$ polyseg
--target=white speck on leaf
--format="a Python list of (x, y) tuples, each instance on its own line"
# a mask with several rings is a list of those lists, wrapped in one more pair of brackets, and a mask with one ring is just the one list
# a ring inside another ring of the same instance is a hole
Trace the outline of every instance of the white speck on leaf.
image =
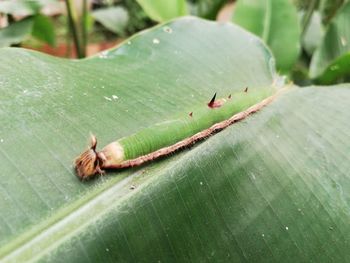
[(257, 43), (259, 41), (256, 37), (253, 37), (249, 38), (249, 43), (252, 43), (253, 45)]
[(166, 32), (170, 34), (173, 32), (172, 28), (168, 27), (164, 27), (163, 29), (165, 33)]
[(112, 95), (112, 98), (115, 100), (119, 98), (117, 95)]
[(200, 182), (200, 185), (203, 185), (203, 182)]
[(29, 91), (26, 89), (22, 91), (24, 92), (23, 93), (25, 94)]
[(288, 232), (289, 227), (288, 229), (288, 226), (285, 227)]
[(106, 87), (103, 86), (100, 88), (104, 89)]
[(160, 43), (159, 39), (155, 38), (153, 40), (153, 44), (159, 44)]
[(107, 58), (108, 56), (107, 57), (108, 51), (104, 51), (100, 53), (99, 57), (102, 58)]
[(3, 142), (5, 141), (2, 139), (0, 139), (1, 144)]
[(266, 235), (262, 234), (262, 238), (263, 237)]
[(109, 249), (108, 248), (104, 249), (108, 252), (109, 252)]
[(127, 44), (130, 45), (131, 45), (131, 41), (128, 41)]
[(104, 96), (105, 99), (109, 101), (112, 101), (112, 99), (108, 97)]

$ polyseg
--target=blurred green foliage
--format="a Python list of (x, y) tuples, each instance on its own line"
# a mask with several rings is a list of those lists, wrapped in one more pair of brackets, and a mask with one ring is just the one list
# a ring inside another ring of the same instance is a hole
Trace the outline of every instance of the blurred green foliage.
[[(110, 9), (114, 11), (116, 7), (120, 8), (119, 10), (123, 9), (127, 14), (128, 19), (127, 23), (117, 24), (118, 29), (111, 29), (110, 27), (107, 29), (113, 32), (118, 31), (117, 33), (123, 36), (127, 36), (132, 35), (137, 32), (144, 29), (154, 25), (155, 24), (148, 16), (138, 3), (134, 0), (102, 0), (100, 1), (94, 1), (92, 8), (92, 13), (98, 12), (101, 9), (106, 10)], [(98, 22), (106, 27), (107, 22), (108, 18), (101, 17), (97, 19)], [(119, 16), (126, 16), (119, 11), (115, 11), (120, 13), (115, 15), (114, 20), (123, 21)]]
[(243, 27), (249, 31), (262, 38), (265, 43), (270, 47), (276, 59), (276, 65), (278, 70), (283, 73), (288, 73), (295, 63), (299, 55), (300, 49), (300, 28), (297, 15), (297, 10), (289, 0), (282, 0), (278, 1), (270, 0), (257, 0), (253, 1), (249, 0), (241, 0), (236, 3), (235, 10), (232, 20), (237, 24)]
[(350, 24), (350, 2), (347, 2), (337, 13), (327, 26), (326, 31), (323, 38), (312, 57), (310, 68), (310, 75), (317, 83), (330, 84), (336, 81), (338, 79), (341, 83), (346, 78), (350, 76), (350, 32), (349, 28)]
[(8, 46), (19, 43), (24, 40), (27, 36), (31, 34), (32, 29), (33, 25), (33, 19), (31, 18), (27, 18), (12, 24), (6, 27), (7, 28), (0, 29), (0, 48)]
[(184, 16), (188, 14), (188, 9), (187, 5), (186, 0), (170, 0), (166, 1), (160, 0), (137, 0), (138, 3), (142, 6), (143, 10), (147, 13), (150, 18), (156, 21), (160, 22), (164, 22), (168, 20), (170, 20), (177, 17)]
[[(340, 83), (350, 79), (350, 37), (349, 33), (350, 17), (350, 1), (346, 0), (312, 0), (308, 1), (298, 0), (293, 0), (295, 7), (291, 6), (287, 8), (290, 4), (290, 0), (273, 1), (269, 0), (237, 0), (235, 10), (233, 16), (233, 21), (255, 34), (261, 37), (272, 50), (275, 56), (278, 69), (296, 83), (300, 85), (306, 85), (312, 83), (325, 84)], [(290, 16), (293, 9), (299, 11), (299, 22), (295, 18), (292, 22)], [(293, 53), (297, 60), (289, 60), (291, 64), (285, 64), (286, 58)], [(294, 51), (299, 44), (301, 47), (299, 58)], [(279, 4), (279, 8), (273, 8)], [(299, 27), (301, 31), (295, 29)], [(284, 9), (282, 3), (285, 3)]]
[[(85, 50), (88, 43), (113, 40), (130, 36), (141, 30), (148, 28), (159, 22), (163, 22), (179, 16), (193, 15), (208, 19), (215, 20), (219, 12), (225, 4), (230, 3), (234, 5), (232, 21), (262, 38), (272, 51), (276, 59), (277, 69), (299, 85), (314, 83), (328, 84), (341, 82), (350, 79), (349, 64), (350, 40), (348, 34), (350, 11), (350, 0), (281, 0), (277, 1), (265, 0), (173, 0), (166, 1), (160, 0), (98, 0), (92, 1), (82, 0), (86, 7), (90, 2), (89, 9), (83, 10), (72, 10), (71, 14), (54, 17), (47, 16), (42, 13), (42, 9), (49, 3), (58, 3), (58, 0), (21, 0), (13, 1), (5, 0), (0, 3), (0, 15), (8, 18), (9, 26), (0, 29), (0, 47), (18, 44), (29, 39), (35, 39), (53, 46), (58, 42), (66, 41), (75, 42), (76, 52), (81, 57), (85, 57)], [(71, 0), (65, 0), (66, 3), (75, 3)], [(81, 7), (71, 4), (73, 9)]]
[(309, 1), (301, 0), (295, 0), (293, 1), (299, 10), (307, 10), (315, 1), (318, 6), (319, 11), (322, 17), (323, 24), (327, 24), (335, 15), (340, 7), (346, 2), (348, 2), (348, 0), (307, 0)]
[[(8, 0), (0, 2), (0, 14), (7, 16), (9, 24), (8, 26), (0, 29), (0, 47), (1, 47), (19, 44), (30, 36), (32, 36), (53, 46), (54, 46), (56, 41), (54, 32), (54, 28), (52, 20), (50, 17), (42, 15), (41, 12), (42, 8), (47, 4), (55, 1), (51, 0), (21, 1), (9, 1)], [(15, 20), (14, 17), (22, 17), (22, 19)]]
[(212, 20), (215, 20), (219, 11), (224, 5), (225, 4), (229, 2), (230, 1), (224, 0), (188, 0), (188, 3), (190, 7), (190, 13), (193, 15)]

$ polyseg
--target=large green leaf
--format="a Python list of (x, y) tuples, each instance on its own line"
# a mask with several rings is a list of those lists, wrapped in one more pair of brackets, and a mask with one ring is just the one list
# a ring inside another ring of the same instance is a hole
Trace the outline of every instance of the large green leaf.
[(69, 262), (170, 261), (297, 261), (341, 261), (349, 257), (350, 182), (347, 173), (350, 167), (347, 157), (349, 150), (349, 87), (292, 89), (260, 112), (216, 135), (191, 149), (180, 152), (168, 158), (138, 168), (117, 172), (83, 183), (74, 176), (71, 166), (72, 159), (84, 148), (87, 134), (90, 130), (98, 136), (100, 146), (149, 125), (166, 120), (171, 116), (206, 101), (216, 91), (223, 96), (248, 86), (253, 90), (276, 83), (271, 54), (257, 38), (234, 25), (213, 23), (191, 18), (184, 18), (155, 28), (137, 35), (118, 47), (93, 58), (79, 61), (73, 61), (54, 58), (35, 52), (9, 48), (0, 50), (0, 121), (0, 211), (4, 211), (0, 218), (0, 260), (7, 262), (20, 262), (32, 260)]
[(262, 38), (266, 44), (270, 47), (273, 53), (276, 58), (277, 68), (283, 72), (288, 72), (294, 64), (299, 56), (300, 46), (300, 31), (296, 8), (293, 5), (290, 0), (281, 0), (277, 1), (271, 0), (238, 0), (236, 4), (232, 20), (236, 23)]
[(324, 37), (320, 45), (316, 50), (312, 58), (310, 69), (310, 76), (320, 83), (329, 84), (341, 77), (346, 76), (350, 77), (350, 19), (349, 21), (350, 13), (350, 2), (348, 2), (336, 15), (327, 27)]
[[(251, 262), (345, 262), (350, 256), (350, 227), (349, 222), (350, 186), (348, 154), (350, 149), (349, 138), (349, 106), (336, 107), (333, 101), (345, 106), (350, 98), (350, 85), (332, 89), (326, 88), (310, 88), (292, 91), (258, 114), (210, 139), (192, 151), (184, 153), (171, 163), (167, 164), (157, 171), (142, 168), (134, 178), (120, 182), (79, 210), (63, 224), (40, 235), (40, 242), (34, 242), (31, 247), (46, 247), (42, 243), (60, 237), (61, 245), (54, 244), (52, 252), (44, 256), (44, 261), (55, 261), (59, 258), (63, 262), (105, 261), (110, 260), (134, 262), (204, 261)], [(134, 184), (141, 189), (123, 200), (122, 183), (128, 186)], [(96, 207), (107, 209), (103, 215), (95, 215)], [(332, 120), (332, 125), (324, 125), (326, 120)], [(139, 180), (149, 181), (140, 184)]]

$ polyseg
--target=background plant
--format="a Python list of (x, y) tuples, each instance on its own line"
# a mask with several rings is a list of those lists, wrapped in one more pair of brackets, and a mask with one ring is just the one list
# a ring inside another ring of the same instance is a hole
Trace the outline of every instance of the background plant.
[[(232, 21), (262, 38), (271, 49), (275, 56), (278, 71), (300, 85), (315, 83), (327, 84), (348, 81), (349, 77), (349, 45), (350, 39), (347, 28), (347, 18), (349, 14), (349, 1), (345, 0), (331, 1), (327, 0), (299, 1), (283, 0), (279, 1), (265, 0), (261, 1), (257, 0), (250, 1), (240, 0), (234, 2), (221, 0), (182, 0), (156, 1), (142, 0), (134, 1), (126, 0), (76, 1), (65, 0), (67, 14), (65, 23), (61, 23), (62, 19), (55, 19), (45, 15), (41, 12), (46, 5), (58, 2), (53, 0), (42, 1), (4, 1), (0, 3), (0, 11), (3, 15), (8, 17), (9, 25), (4, 28), (0, 29), (0, 46), (18, 45), (30, 36), (34, 37), (51, 45), (56, 45), (58, 31), (70, 36), (68, 40), (72, 39), (78, 57), (85, 57), (87, 44), (95, 40), (110, 40), (127, 37), (158, 22), (162, 22), (177, 17), (191, 14), (208, 19), (216, 19), (221, 8), (228, 3), (234, 6)], [(62, 25), (69, 30), (60, 31)]]
[[(302, 85), (313, 83), (320, 83), (327, 84), (347, 81), (350, 75), (349, 62), (350, 41), (348, 28), (349, 6), (349, 1), (342, 0), (332, 1), (327, 0), (299, 1), (283, 0), (279, 1), (267, 0), (239, 0), (235, 1), (232, 21), (262, 38), (271, 49), (276, 59), (277, 68), (282, 74), (286, 74), (291, 80)], [(151, 18), (160, 21), (190, 13), (187, 9), (176, 8), (171, 9), (173, 14), (164, 13), (164, 8), (152, 1), (140, 0), (138, 1)], [(212, 1), (206, 8), (211, 10), (209, 18), (214, 18), (217, 13), (216, 7), (221, 7), (226, 1)], [(209, 1), (193, 1), (198, 9)], [(179, 7), (184, 5), (185, 1), (170, 1)], [(201, 15), (200, 11), (193, 13)]]
[(0, 16), (7, 17), (5, 21), (9, 24), (0, 30), (0, 47), (3, 47), (18, 44), (23, 41), (31, 35), (32, 36), (51, 45), (55, 45), (56, 40), (55, 36), (53, 23), (50, 17), (42, 14), (41, 10), (48, 4), (56, 1), (41, 1), (0, 1)]

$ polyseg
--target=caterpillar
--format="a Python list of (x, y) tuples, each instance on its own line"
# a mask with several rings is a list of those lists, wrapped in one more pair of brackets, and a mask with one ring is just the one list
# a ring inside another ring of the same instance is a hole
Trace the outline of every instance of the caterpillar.
[(189, 113), (184, 113), (179, 117), (147, 127), (131, 135), (119, 139), (107, 145), (100, 151), (96, 151), (97, 141), (95, 136), (91, 136), (89, 148), (75, 159), (74, 163), (77, 176), (83, 180), (91, 177), (96, 174), (104, 174), (104, 169), (117, 169), (137, 166), (174, 152), (182, 148), (187, 147), (198, 141), (202, 140), (257, 111), (271, 102), (277, 94), (275, 88), (270, 87), (253, 90), (248, 92), (248, 88), (234, 94), (230, 95), (226, 98), (216, 100), (216, 92), (212, 99), (207, 103), (194, 109)]

